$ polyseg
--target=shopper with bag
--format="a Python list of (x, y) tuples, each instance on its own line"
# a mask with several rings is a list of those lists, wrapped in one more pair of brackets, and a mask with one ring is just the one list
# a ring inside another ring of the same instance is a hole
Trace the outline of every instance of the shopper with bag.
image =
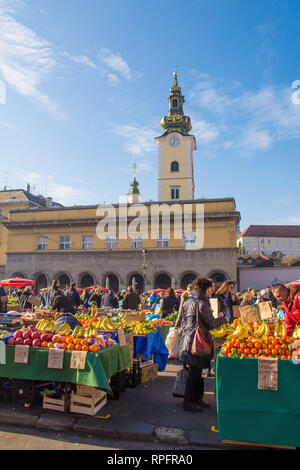
[(179, 358), (189, 369), (187, 377), (183, 405), (184, 411), (199, 412), (210, 406), (203, 401), (204, 391), (204, 380), (202, 376), (202, 369), (206, 369), (210, 367), (210, 362), (213, 357), (213, 342), (209, 330), (220, 327), (224, 323), (228, 322), (229, 319), (222, 317), (215, 319), (213, 315), (209, 300), (206, 294), (208, 288), (212, 287), (212, 280), (205, 278), (197, 278), (193, 284), (193, 290), (189, 292), (188, 300), (184, 303), (182, 311), (182, 328), (180, 337), (179, 354)]

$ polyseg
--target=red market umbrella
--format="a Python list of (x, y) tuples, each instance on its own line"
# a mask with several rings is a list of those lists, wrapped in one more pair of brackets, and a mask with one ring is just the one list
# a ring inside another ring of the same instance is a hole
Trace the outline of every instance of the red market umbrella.
[(13, 279), (9, 279), (1, 281), (0, 280), (0, 285), (6, 287), (24, 287), (33, 286), (37, 285), (35, 281), (21, 278), (11, 278)]
[(175, 291), (175, 293), (180, 294), (181, 294), (186, 291), (183, 289), (179, 289)]
[(162, 292), (166, 292), (166, 290), (165, 289), (161, 289), (157, 288), (159, 289), (153, 289), (148, 291), (147, 293), (152, 293), (154, 291), (158, 293)]
[(300, 287), (300, 280), (297, 280), (286, 284), (286, 286), (288, 286), (292, 285), (296, 287)]
[(105, 288), (101, 286), (92, 286), (88, 288), (88, 289), (92, 290), (96, 288), (97, 288), (104, 291), (108, 292), (108, 289)]
[(76, 288), (76, 290), (78, 293), (82, 293), (83, 291), (84, 290), (80, 288)]

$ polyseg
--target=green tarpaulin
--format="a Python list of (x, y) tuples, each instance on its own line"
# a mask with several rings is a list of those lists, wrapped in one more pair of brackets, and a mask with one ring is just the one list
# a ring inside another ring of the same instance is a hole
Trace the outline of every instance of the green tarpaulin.
[(49, 349), (35, 348), (30, 347), (29, 352), (28, 365), (14, 363), (15, 346), (6, 345), (6, 365), (0, 365), (0, 377), (5, 377), (19, 379), (60, 382), (67, 382), (96, 387), (108, 392), (112, 392), (108, 380), (116, 373), (130, 367), (130, 363), (129, 350), (128, 346), (112, 346), (97, 353), (87, 353), (85, 370), (70, 369), (71, 351), (65, 351), (64, 356), (63, 369), (48, 369), (48, 359)]
[(242, 359), (219, 356), (216, 364), (217, 394), (217, 404), (219, 433), (221, 440), (230, 440), (259, 443), (264, 444), (300, 447), (300, 365), (295, 365), (289, 360), (278, 360), (278, 391), (264, 390), (258, 390), (258, 359), (252, 358), (246, 358)]

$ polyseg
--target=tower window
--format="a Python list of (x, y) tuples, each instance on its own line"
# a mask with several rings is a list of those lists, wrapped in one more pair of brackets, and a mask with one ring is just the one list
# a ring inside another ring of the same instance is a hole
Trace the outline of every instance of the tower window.
[(178, 187), (171, 187), (171, 200), (179, 200), (180, 198), (180, 188)]
[(178, 101), (176, 98), (172, 100), (172, 106), (173, 108), (177, 108), (178, 106)]
[(171, 164), (171, 172), (178, 172), (179, 170), (179, 163), (177, 161), (173, 161)]

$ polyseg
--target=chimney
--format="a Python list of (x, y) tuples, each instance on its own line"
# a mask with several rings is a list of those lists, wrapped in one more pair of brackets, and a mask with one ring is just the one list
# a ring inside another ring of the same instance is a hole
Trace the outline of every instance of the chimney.
[(30, 193), (31, 188), (29, 182), (27, 185), (27, 192)]
[(53, 199), (51, 197), (47, 197), (46, 200), (46, 206), (47, 208), (51, 208), (52, 206)]

